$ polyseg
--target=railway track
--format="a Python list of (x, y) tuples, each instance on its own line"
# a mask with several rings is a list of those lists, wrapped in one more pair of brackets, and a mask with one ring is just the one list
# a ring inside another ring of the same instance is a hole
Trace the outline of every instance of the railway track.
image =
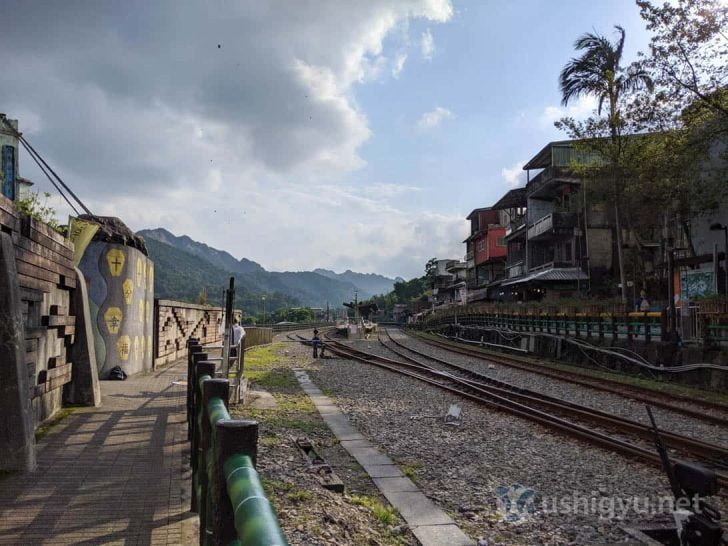
[[(508, 355), (486, 353), (450, 342), (438, 341), (418, 336), (418, 340), (432, 346), (478, 359), (490, 363), (494, 363), (540, 375), (614, 394), (657, 407), (717, 425), (728, 427), (728, 405), (710, 401), (691, 398), (677, 394), (666, 395), (653, 390), (641, 388), (608, 379), (594, 378), (555, 369), (540, 365), (528, 360), (518, 358)], [(676, 404), (674, 401), (692, 405), (695, 409)], [(706, 410), (722, 412), (722, 414), (706, 413)]]
[[(647, 438), (651, 436), (650, 430), (642, 424), (606, 414), (551, 397), (547, 397), (505, 384), (495, 385), (491, 379), (448, 363), (450, 369), (457, 369), (458, 373), (442, 370), (389, 348), (404, 360), (396, 360), (356, 349), (326, 335), (328, 350), (341, 357), (368, 363), (410, 377), (484, 405), (531, 421), (610, 450), (659, 466), (661, 461), (655, 450), (595, 429), (595, 424), (631, 437)], [(672, 433), (660, 431), (666, 444), (684, 454), (695, 455), (708, 465), (714, 467), (720, 483), (723, 487), (728, 486), (728, 472), (721, 467), (720, 461), (728, 461), (728, 449), (698, 441)], [(574, 422), (564, 415), (573, 419), (577, 413), (579, 419), (589, 425)]]

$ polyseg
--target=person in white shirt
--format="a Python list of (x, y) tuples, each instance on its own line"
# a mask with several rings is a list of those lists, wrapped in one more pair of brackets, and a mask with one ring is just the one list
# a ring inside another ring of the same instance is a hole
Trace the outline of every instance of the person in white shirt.
[(239, 323), (239, 319), (235, 317), (232, 329), (231, 352), (231, 356), (237, 357), (239, 353), (239, 348), (245, 336), (245, 331), (243, 327)]

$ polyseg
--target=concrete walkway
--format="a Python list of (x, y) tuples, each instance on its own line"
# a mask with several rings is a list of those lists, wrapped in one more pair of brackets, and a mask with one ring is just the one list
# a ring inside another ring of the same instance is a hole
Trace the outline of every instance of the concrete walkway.
[(301, 369), (293, 369), (302, 388), (310, 397), (325, 422), (340, 441), (341, 446), (345, 448), (359, 463), (370, 476), (381, 492), (400, 513), (409, 526), (415, 536), (423, 546), (462, 546), (473, 545), (474, 541), (464, 534), (450, 517), (425, 496), (411, 480), (403, 475), (399, 468), (389, 457), (378, 450), (376, 446), (364, 438), (350, 423), (348, 419), (335, 404), (332, 399), (324, 395), (310, 380), (306, 372)]
[(183, 544), (189, 535), (194, 537), (194, 517), (189, 511), (189, 474), (186, 468), (187, 445), (185, 420), (186, 360), (153, 375), (134, 376), (125, 381), (101, 381), (102, 404), (101, 408), (80, 408), (61, 422), (39, 443), (37, 472), (25, 475), (13, 475), (0, 479), (0, 544)]

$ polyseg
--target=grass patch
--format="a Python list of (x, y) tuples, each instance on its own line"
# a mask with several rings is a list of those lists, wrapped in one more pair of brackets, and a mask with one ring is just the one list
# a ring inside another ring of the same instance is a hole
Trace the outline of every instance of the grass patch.
[(289, 394), (273, 393), (277, 404), (276, 408), (264, 409), (249, 408), (246, 414), (249, 418), (255, 419), (271, 428), (281, 428), (305, 432), (316, 432), (326, 428), (309, 397), (304, 394)]
[(394, 525), (397, 521), (397, 512), (392, 506), (386, 506), (376, 499), (372, 497), (364, 495), (352, 495), (351, 500), (353, 504), (367, 508), (380, 523), (387, 525)]
[(291, 370), (281, 368), (268, 371), (266, 370), (249, 370), (246, 368), (243, 375), (258, 386), (268, 389), (278, 388), (279, 389), (293, 389), (299, 384)]
[(265, 490), (267, 494), (278, 493), (284, 493), (292, 491), (294, 489), (294, 485), (291, 483), (272, 479), (262, 478), (262, 483)]
[(292, 370), (284, 366), (285, 358), (275, 353), (284, 345), (281, 343), (277, 343), (270, 346), (256, 348), (246, 353), (244, 365), (244, 377), (251, 381), (257, 386), (270, 390), (276, 390), (286, 392), (293, 392), (297, 390), (298, 383)]
[(407, 477), (412, 480), (416, 479), (418, 475), (418, 472), (424, 467), (423, 463), (418, 462), (413, 463), (402, 466), (402, 473)]
[(310, 500), (314, 497), (310, 491), (302, 489), (297, 489), (286, 494), (286, 499), (292, 502), (298, 503)]
[(56, 426), (64, 419), (76, 410), (78, 407), (65, 407), (60, 410), (50, 419), (36, 429), (35, 436), (36, 443), (40, 441)]
[[(577, 377), (581, 375), (586, 377), (609, 380), (654, 391), (665, 394), (675, 394), (701, 400), (728, 404), (728, 395), (721, 393), (669, 382), (655, 380), (621, 373), (616, 371), (612, 372), (582, 367), (577, 364), (554, 360), (546, 357), (526, 357), (517, 355), (527, 363), (532, 361), (534, 365), (572, 373)], [(495, 351), (472, 345), (452, 342), (431, 334), (422, 332), (410, 332), (416, 337), (452, 345), (456, 347), (464, 347), (482, 353), (484, 357), (492, 356), (497, 357), (502, 355), (511, 356), (508, 352)]]
[(274, 435), (268, 435), (260, 438), (259, 440), (259, 444), (268, 447), (274, 447), (280, 445), (284, 442), (282, 438)]

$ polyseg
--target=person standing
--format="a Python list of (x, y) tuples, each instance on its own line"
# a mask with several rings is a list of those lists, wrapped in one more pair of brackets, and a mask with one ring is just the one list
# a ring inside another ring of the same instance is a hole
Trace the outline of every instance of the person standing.
[(319, 334), (318, 330), (314, 328), (312, 341), (313, 353), (313, 358), (318, 358), (318, 349), (321, 343), (321, 340), (318, 334)]
[(238, 318), (235, 318), (232, 328), (232, 337), (231, 350), (230, 357), (238, 357), (239, 353), (242, 348), (242, 343), (245, 337), (245, 329), (241, 326)]
[(645, 290), (640, 290), (640, 296), (636, 302), (636, 311), (643, 312), (649, 311), (650, 307), (650, 303), (646, 296)]

